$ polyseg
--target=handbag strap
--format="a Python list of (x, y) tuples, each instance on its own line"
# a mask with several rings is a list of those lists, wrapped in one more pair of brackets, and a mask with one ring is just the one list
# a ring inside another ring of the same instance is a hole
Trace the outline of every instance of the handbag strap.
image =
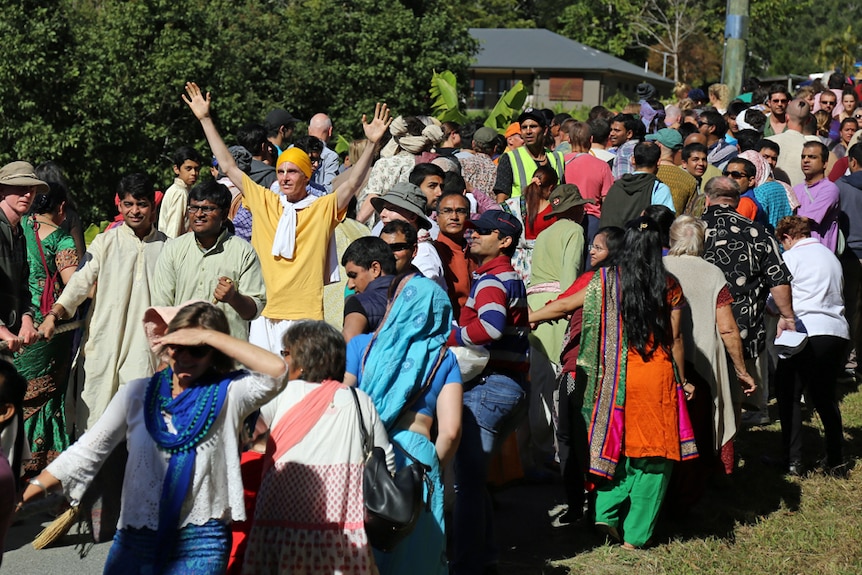
[[(355, 386), (349, 386), (353, 397), (359, 422), (360, 433), (364, 451), (366, 455), (370, 454), (373, 448), (373, 441), (369, 432), (366, 428)], [(428, 472), (432, 468), (414, 457), (395, 441), (390, 438), (390, 442), (412, 462), (421, 466)]]
[(366, 429), (362, 412), (358, 398), (358, 395), (354, 386), (348, 386), (351, 392), (353, 397), (359, 422), (359, 427), (364, 453), (366, 457), (371, 453), (373, 444), (370, 439), (370, 435), (367, 429)]

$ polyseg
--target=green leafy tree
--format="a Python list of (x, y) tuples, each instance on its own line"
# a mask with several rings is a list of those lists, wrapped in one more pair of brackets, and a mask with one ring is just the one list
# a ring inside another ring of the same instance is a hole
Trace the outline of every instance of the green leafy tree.
[(521, 0), (475, 0), (456, 3), (455, 14), (459, 21), (466, 23), (469, 27), (482, 28), (533, 28), (538, 27), (534, 18), (535, 10), (532, 2)]
[[(358, 133), (361, 115), (372, 111), (376, 101), (386, 101), (396, 114), (428, 114), (431, 105), (428, 89), (434, 69), (450, 69), (462, 85), (466, 83), (468, 65), (476, 49), (475, 43), (467, 32), (466, 25), (453, 26), (455, 20), (450, 3), (430, 0), (421, 3), (422, 10), (416, 11), (398, 3), (383, 4), (374, 0), (354, 0), (346, 4), (335, 0), (310, 0), (291, 3), (281, 15), (289, 27), (289, 42), (282, 66), (279, 83), (285, 102), (292, 102), (302, 118), (319, 111), (328, 111), (338, 130)], [(322, 19), (319, 14), (338, 14), (338, 17)], [(290, 54), (301, 54), (302, 58), (291, 58)]]
[(72, 144), (62, 136), (74, 122), (74, 108), (69, 100), (69, 95), (76, 88), (74, 73), (70, 74), (67, 51), (72, 41), (72, 32), (62, 7), (58, 9), (55, 1), (2, 1), (3, 16), (0, 20), (0, 35), (3, 39), (3, 57), (0, 62), (0, 158), (4, 163), (14, 159), (22, 159), (37, 163), (50, 156), (59, 156)]
[(558, 33), (589, 46), (598, 48), (613, 55), (623, 57), (634, 45), (634, 33), (629, 22), (638, 9), (633, 0), (622, 0), (618, 2), (610, 0), (580, 0), (563, 8), (558, 19)]
[(824, 38), (821, 42), (816, 60), (819, 64), (831, 69), (840, 69), (846, 72), (854, 69), (857, 56), (862, 54), (862, 40), (854, 31), (852, 26), (848, 26), (842, 31)]
[(272, 107), (285, 107), (300, 118), (310, 118), (314, 112), (328, 112), (341, 134), (359, 134), (360, 115), (373, 111), (376, 101), (385, 101), (398, 113), (429, 113), (427, 90), (434, 69), (450, 69), (462, 84), (466, 83), (467, 67), (476, 47), (450, 3), (428, 0), (383, 5), (369, 0), (277, 0), (262, 3), (251, 0), (189, 0), (179, 3), (162, 0), (62, 0), (48, 1), (0, 0), (3, 16), (0, 27), (6, 46), (0, 69), (0, 161), (23, 158), (37, 163), (52, 158), (67, 168), (85, 223), (114, 215), (113, 194), (120, 177), (135, 170), (151, 173), (164, 188), (172, 179), (168, 157), (178, 145), (193, 144), (206, 153), (200, 127), (180, 98), (185, 81), (193, 80), (214, 93), (216, 118), (227, 140), (243, 122), (260, 121)]

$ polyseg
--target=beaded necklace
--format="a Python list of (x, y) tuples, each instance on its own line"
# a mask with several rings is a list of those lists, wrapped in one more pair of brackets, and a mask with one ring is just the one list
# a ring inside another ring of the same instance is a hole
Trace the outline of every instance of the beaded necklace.
[[(148, 433), (161, 451), (171, 454), (160, 497), (158, 539), (160, 549), (169, 549), (175, 542), (174, 535), (178, 525), (182, 506), (193, 479), (197, 447), (209, 433), (226, 400), (228, 385), (238, 372), (216, 376), (221, 379), (200, 381), (174, 398), (171, 393), (173, 373), (169, 367), (152, 376), (148, 385), (145, 400), (145, 422)], [(170, 421), (176, 433), (172, 432), (164, 416), (170, 414)]]
[[(147, 412), (149, 417), (157, 417), (161, 424), (156, 421), (151, 422), (167, 433), (167, 425), (163, 416), (168, 413), (175, 424), (176, 434), (168, 433), (174, 440), (169, 437), (154, 438), (161, 450), (172, 454), (193, 449), (200, 443), (208, 432), (218, 415), (218, 411), (212, 409), (220, 390), (220, 385), (198, 385), (187, 389), (175, 398), (171, 396), (173, 372), (169, 367), (156, 374), (159, 381), (148, 390)], [(150, 421), (148, 416), (148, 429), (150, 428)]]

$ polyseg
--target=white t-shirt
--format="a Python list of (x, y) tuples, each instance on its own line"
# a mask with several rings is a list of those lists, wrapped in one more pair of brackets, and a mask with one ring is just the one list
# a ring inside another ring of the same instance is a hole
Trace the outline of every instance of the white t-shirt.
[(828, 335), (849, 339), (849, 325), (844, 315), (845, 311), (843, 297), (843, 274), (841, 264), (835, 255), (815, 238), (805, 238), (783, 253), (784, 260), (792, 276), (791, 287), (794, 312), (805, 326), (809, 336)]

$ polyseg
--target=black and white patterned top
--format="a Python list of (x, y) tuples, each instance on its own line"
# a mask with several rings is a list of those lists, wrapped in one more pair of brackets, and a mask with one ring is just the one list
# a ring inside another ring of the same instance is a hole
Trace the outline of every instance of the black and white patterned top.
[(769, 288), (790, 284), (791, 276), (779, 252), (778, 244), (763, 226), (744, 217), (725, 205), (708, 207), (701, 218), (707, 223), (704, 259), (720, 268), (726, 277), (730, 291), (734, 298), (732, 309), (738, 325), (746, 358), (756, 358), (764, 350), (766, 334), (763, 318)]

